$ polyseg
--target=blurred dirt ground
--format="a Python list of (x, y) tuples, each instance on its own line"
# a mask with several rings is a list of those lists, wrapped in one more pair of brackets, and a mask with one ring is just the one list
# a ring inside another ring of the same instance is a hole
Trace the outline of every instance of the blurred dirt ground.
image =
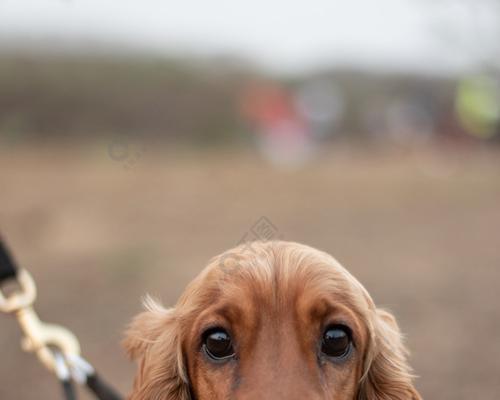
[[(140, 310), (140, 297), (147, 292), (161, 297), (166, 304), (172, 305), (187, 283), (211, 257), (239, 242), (261, 216), (267, 217), (284, 239), (302, 242), (330, 252), (356, 275), (372, 294), (378, 304), (392, 309), (397, 315), (412, 352), (412, 363), (419, 377), (417, 384), (425, 399), (458, 400), (496, 400), (500, 391), (500, 316), (498, 294), (500, 279), (500, 153), (489, 150), (372, 152), (367, 150), (327, 149), (316, 161), (299, 170), (279, 170), (249, 152), (209, 151), (171, 151), (146, 154), (130, 168), (109, 158), (105, 144), (90, 148), (41, 146), (30, 149), (15, 147), (0, 149), (0, 228), (21, 264), (31, 270), (39, 285), (38, 311), (43, 319), (65, 325), (78, 334), (86, 357), (125, 393), (131, 386), (134, 369), (119, 346), (122, 331), (132, 316)], [(0, 400), (60, 399), (59, 387), (33, 357), (20, 351), (18, 327), (12, 318), (0, 314)]]

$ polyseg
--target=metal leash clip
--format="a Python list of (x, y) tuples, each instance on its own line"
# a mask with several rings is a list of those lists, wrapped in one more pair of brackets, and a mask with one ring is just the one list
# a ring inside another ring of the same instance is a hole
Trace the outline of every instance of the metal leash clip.
[[(27, 270), (17, 268), (17, 267), (2, 241), (0, 236), (0, 312), (4, 312), (15, 316), (20, 324), (23, 335), (21, 346), (27, 352), (35, 353), (44, 366), (54, 373), (62, 384), (65, 400), (76, 400), (76, 393), (73, 382), (84, 385), (100, 400), (122, 400), (121, 396), (105, 382), (101, 378), (92, 366), (80, 354), (80, 345), (76, 337), (72, 332), (61, 326), (42, 322), (33, 308), (37, 293), (35, 281)], [(8, 279), (17, 282), (18, 288), (8, 295), (1, 289), (1, 284)]]
[(31, 275), (24, 269), (20, 269), (17, 273), (16, 279), (20, 289), (7, 297), (0, 291), (0, 311), (13, 314), (15, 315), (19, 323), (24, 334), (21, 344), (24, 351), (35, 353), (43, 364), (50, 370), (56, 374), (58, 370), (57, 365), (56, 353), (62, 354), (68, 364), (74, 359), (80, 355), (80, 345), (75, 335), (64, 327), (52, 324), (48, 324), (41, 321), (33, 308), (33, 304), (36, 298), (36, 285)]

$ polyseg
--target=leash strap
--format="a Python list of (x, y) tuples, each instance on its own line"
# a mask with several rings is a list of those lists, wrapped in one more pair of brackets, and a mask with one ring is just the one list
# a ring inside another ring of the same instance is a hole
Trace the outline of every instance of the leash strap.
[(73, 382), (70, 380), (62, 380), (64, 381), (60, 381), (62, 385), (62, 389), (64, 397), (65, 400), (76, 400), (76, 391), (75, 393)]
[(0, 285), (6, 281), (10, 279), (15, 278), (17, 274), (17, 268), (4, 242), (0, 235)]
[(96, 397), (101, 400), (122, 400), (120, 395), (100, 378), (95, 372), (94, 374), (87, 377), (86, 385), (91, 392), (93, 392)]
[(90, 363), (80, 356), (71, 356), (69, 359), (71, 366), (71, 370), (74, 380), (80, 384), (85, 384), (88, 390), (94, 394), (98, 400), (122, 400), (121, 396), (97, 374), (96, 370)]

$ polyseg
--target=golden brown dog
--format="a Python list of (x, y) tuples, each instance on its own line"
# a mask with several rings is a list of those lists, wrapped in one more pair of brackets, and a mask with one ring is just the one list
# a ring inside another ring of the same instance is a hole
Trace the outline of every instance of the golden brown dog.
[(365, 288), (329, 255), (304, 245), (284, 242), (257, 242), (236, 248), (213, 259), (205, 269), (187, 288), (174, 308), (165, 309), (151, 300), (146, 301), (148, 310), (136, 317), (128, 330), (125, 345), (131, 357), (139, 361), (139, 369), (130, 399), (135, 400), (233, 400), (313, 400), (317, 399), (346, 400), (415, 400), (421, 398), (412, 385), (412, 377), (397, 324), (390, 314), (376, 307)]

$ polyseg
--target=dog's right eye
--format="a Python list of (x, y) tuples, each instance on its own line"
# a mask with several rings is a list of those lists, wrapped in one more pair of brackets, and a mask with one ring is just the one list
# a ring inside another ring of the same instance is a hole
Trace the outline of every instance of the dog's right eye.
[(328, 356), (334, 358), (339, 359), (344, 357), (348, 354), (350, 350), (352, 345), (351, 332), (349, 328), (343, 325), (333, 325), (328, 327), (325, 331), (323, 335), (321, 347), (321, 351)]
[(234, 356), (234, 351), (230, 335), (222, 328), (215, 328), (206, 332), (203, 336), (203, 346), (206, 352), (209, 357), (215, 360), (223, 360)]

